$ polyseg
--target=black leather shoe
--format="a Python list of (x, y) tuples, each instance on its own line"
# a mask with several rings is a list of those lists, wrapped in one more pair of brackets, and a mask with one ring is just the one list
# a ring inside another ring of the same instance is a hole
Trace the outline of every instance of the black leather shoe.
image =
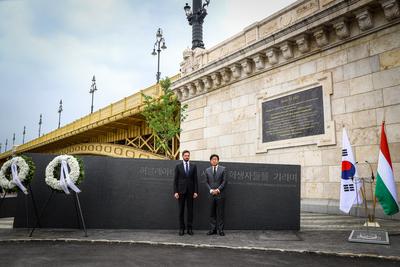
[(219, 234), (221, 236), (225, 236), (224, 232), (222, 231), (220, 231)]
[(184, 229), (180, 229), (179, 232), (179, 236), (183, 236), (184, 234)]
[(193, 232), (191, 228), (190, 227), (187, 231), (187, 232), (189, 235), (193, 235)]
[(209, 235), (213, 235), (217, 233), (217, 231), (215, 230), (211, 230), (206, 234)]

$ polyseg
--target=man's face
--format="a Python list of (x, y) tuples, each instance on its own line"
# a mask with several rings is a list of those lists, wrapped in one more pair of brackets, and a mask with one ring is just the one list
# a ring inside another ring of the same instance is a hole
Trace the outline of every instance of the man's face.
[(218, 158), (217, 157), (213, 157), (210, 161), (210, 164), (213, 166), (217, 166), (219, 162)]
[(190, 158), (190, 153), (184, 153), (183, 156), (182, 155), (184, 161), (188, 161)]

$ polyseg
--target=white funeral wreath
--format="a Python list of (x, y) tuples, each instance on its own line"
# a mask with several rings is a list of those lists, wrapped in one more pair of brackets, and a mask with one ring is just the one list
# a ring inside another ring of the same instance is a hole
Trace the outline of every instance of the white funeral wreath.
[(12, 167), (10, 166), (14, 163), (14, 161), (18, 168), (19, 168), (18, 177), (21, 182), (24, 182), (27, 178), (30, 169), (28, 163), (22, 157), (18, 156), (17, 156), (5, 162), (1, 168), (0, 173), (0, 186), (5, 189), (8, 190), (15, 188), (17, 186), (15, 182), (12, 179), (10, 180), (7, 179), (6, 174), (7, 170)]
[(46, 168), (46, 174), (45, 181), (51, 188), (56, 190), (63, 191), (63, 189), (60, 184), (60, 177), (56, 178), (55, 176), (54, 178), (54, 171), (56, 167), (56, 166), (61, 165), (62, 160), (65, 160), (70, 169), (69, 174), (69, 176), (71, 180), (74, 184), (76, 183), (80, 175), (80, 166), (78, 161), (74, 156), (68, 155), (61, 155), (56, 157), (50, 162)]

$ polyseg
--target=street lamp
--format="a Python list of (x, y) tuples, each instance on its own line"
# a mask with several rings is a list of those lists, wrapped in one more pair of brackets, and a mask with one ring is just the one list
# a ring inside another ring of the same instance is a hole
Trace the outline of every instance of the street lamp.
[[(166, 49), (165, 39), (163, 37), (162, 31), (160, 27), (157, 31), (156, 36), (156, 41), (154, 45), (152, 53), (151, 53), (153, 56), (158, 55), (158, 61), (156, 79), (158, 85), (160, 78), (161, 74), (159, 68), (160, 70), (160, 57), (161, 49)], [(162, 42), (162, 46), (161, 44)]]
[(22, 144), (24, 144), (26, 131), (26, 127), (24, 125), (23, 133), (23, 137)]
[(202, 25), (207, 14), (207, 12), (206, 8), (209, 4), (211, 0), (205, 0), (205, 2), (203, 5), (202, 0), (194, 0), (192, 1), (193, 5), (193, 11), (191, 8), (188, 4), (187, 2), (185, 6), (184, 5), (184, 9), (188, 22), (190, 23), (188, 24), (192, 26), (192, 51), (196, 48), (204, 48), (203, 37), (203, 30)]
[(58, 111), (59, 115), (58, 128), (60, 128), (61, 114), (63, 110), (62, 101), (61, 99), (59, 103), (59, 107)]
[(2, 144), (2, 143), (0, 143), (0, 152), (1, 154)]
[(39, 125), (39, 129), (38, 133), (39, 131), (38, 137), (40, 137), (41, 133), (42, 118), (42, 114), (40, 114)]
[(5, 148), (4, 152), (8, 151), (7, 150), (8, 140), (7, 138), (5, 144)]
[(94, 92), (97, 91), (96, 80), (95, 81), (95, 76), (94, 74), (92, 81), (92, 83), (89, 93), (92, 94), (91, 110), (91, 113), (93, 113), (93, 106), (94, 96)]
[(15, 133), (13, 133), (13, 137), (12, 142), (13, 140), (13, 147), (15, 144)]

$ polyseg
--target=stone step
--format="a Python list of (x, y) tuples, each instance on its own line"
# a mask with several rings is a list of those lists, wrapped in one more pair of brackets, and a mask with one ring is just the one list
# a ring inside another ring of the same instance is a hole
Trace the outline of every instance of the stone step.
[[(301, 227), (301, 230), (329, 230), (350, 230), (359, 229), (363, 228), (363, 225), (366, 219), (364, 218), (342, 215), (319, 214), (317, 213), (301, 213), (301, 219), (300, 223)], [(377, 222), (382, 226), (378, 229), (389, 231), (400, 231), (400, 221), (394, 220), (387, 220), (377, 219)], [(13, 229), (13, 224), (14, 218), (0, 218), (0, 229)]]
[(13, 227), (14, 218), (13, 217), (9, 217), (7, 218), (0, 218), (0, 229), (12, 229)]

